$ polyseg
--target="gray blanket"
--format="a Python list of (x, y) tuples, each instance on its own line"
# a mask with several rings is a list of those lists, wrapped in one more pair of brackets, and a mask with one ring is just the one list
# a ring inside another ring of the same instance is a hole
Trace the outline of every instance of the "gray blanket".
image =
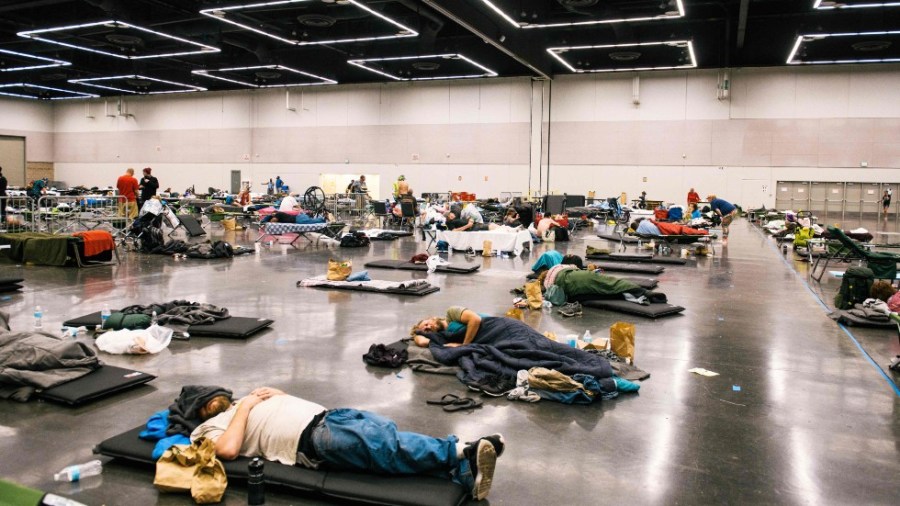
[(37, 389), (46, 389), (79, 378), (100, 367), (100, 363), (94, 351), (85, 344), (71, 339), (65, 339), (41, 332), (1, 332), (0, 337), (0, 397), (26, 402)]
[(452, 375), (457, 375), (460, 371), (460, 367), (446, 365), (442, 364), (436, 360), (431, 352), (429, 348), (422, 348), (412, 344), (407, 348), (408, 356), (407, 363), (413, 371), (426, 373)]

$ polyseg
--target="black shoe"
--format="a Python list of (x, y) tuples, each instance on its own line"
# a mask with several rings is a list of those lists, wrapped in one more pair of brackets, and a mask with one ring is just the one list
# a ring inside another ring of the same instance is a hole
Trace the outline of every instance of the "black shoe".
[(494, 446), (489, 440), (482, 438), (475, 443), (466, 447), (464, 451), (464, 456), (468, 459), (474, 479), (474, 483), (471, 492), (472, 497), (476, 500), (482, 500), (486, 498), (490, 490), (497, 456)]
[[(493, 446), (497, 457), (501, 457), (505, 449), (505, 440), (502, 434), (496, 433), (489, 436), (485, 436), (479, 439), (489, 441)], [(473, 445), (477, 443), (477, 442), (467, 442), (466, 445)]]
[(479, 384), (480, 389), (483, 394), (495, 397), (499, 397), (505, 395), (516, 387), (515, 382), (507, 378), (500, 376), (490, 376)]

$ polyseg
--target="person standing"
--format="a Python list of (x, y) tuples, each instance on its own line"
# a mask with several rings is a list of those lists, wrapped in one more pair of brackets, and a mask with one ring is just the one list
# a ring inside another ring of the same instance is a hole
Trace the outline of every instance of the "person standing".
[(6, 209), (7, 203), (7, 191), (8, 181), (2, 173), (2, 166), (0, 166), (0, 229), (6, 229), (7, 217)]
[(118, 178), (117, 185), (118, 195), (123, 198), (118, 199), (119, 215), (126, 216), (130, 219), (135, 219), (138, 214), (137, 204), (136, 200), (139, 187), (138, 181), (134, 176), (134, 168), (128, 168), (124, 174)]
[(143, 168), (143, 176), (140, 182), (141, 195), (138, 205), (143, 207), (143, 203), (156, 195), (159, 188), (159, 184), (158, 179), (151, 174), (152, 169), (149, 167)]
[(404, 175), (400, 175), (393, 185), (393, 195), (395, 202), (399, 202), (409, 191), (409, 186)]
[(692, 204), (696, 204), (700, 202), (700, 197), (693, 187), (691, 187), (687, 195), (687, 202), (689, 209)]
[(284, 184), (282, 178), (281, 180), (280, 176), (276, 176), (275, 183), (275, 189), (277, 194), (283, 193), (282, 192)]
[(270, 178), (267, 184), (267, 195), (274, 195), (274, 184), (272, 179)]
[(707, 198), (711, 210), (716, 214), (720, 216), (722, 221), (723, 237), (726, 241), (729, 234), (730, 225), (737, 212), (736, 206), (725, 200), (717, 197), (715, 194), (709, 194)]
[(889, 208), (891, 203), (892, 193), (892, 189), (885, 189), (882, 197), (883, 217), (887, 218)]

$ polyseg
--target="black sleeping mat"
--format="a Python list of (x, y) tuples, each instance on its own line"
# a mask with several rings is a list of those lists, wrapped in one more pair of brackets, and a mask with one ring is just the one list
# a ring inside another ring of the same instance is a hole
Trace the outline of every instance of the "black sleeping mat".
[[(223, 320), (218, 320), (211, 324), (191, 325), (187, 328), (187, 332), (193, 336), (206, 337), (238, 338), (240, 339), (247, 338), (274, 323), (272, 320), (257, 318), (232, 316)], [(100, 311), (65, 321), (62, 325), (68, 327), (92, 327), (101, 325)]]
[[(415, 264), (408, 261), (384, 259), (366, 263), (363, 267), (372, 268), (378, 268), (417, 271), (427, 271), (428, 267), (424, 264)], [(467, 274), (476, 272), (481, 267), (477, 265), (461, 266), (459, 265), (442, 265), (437, 267), (436, 272), (445, 273), (450, 273)]]
[(641, 262), (676, 265), (684, 265), (689, 262), (685, 259), (661, 256), (655, 256), (649, 253), (645, 254), (639, 253), (634, 254), (624, 253), (612, 253), (608, 255), (589, 255), (585, 258), (591, 259), (624, 262)]
[(839, 323), (849, 326), (897, 329), (897, 323), (890, 319), (884, 320), (874, 320), (858, 316), (842, 310), (837, 310), (831, 317)]
[(81, 377), (39, 392), (35, 395), (41, 399), (59, 402), (75, 406), (121, 391), (133, 388), (144, 384), (156, 378), (155, 375), (109, 365), (103, 365), (97, 369)]
[[(439, 291), (439, 287), (428, 284), (405, 288), (378, 288), (370, 286), (362, 286), (351, 284), (345, 285), (323, 285), (313, 286), (310, 288), (356, 291), (375, 293), (420, 296), (424, 296)], [(300, 281), (296, 285), (300, 287)]]
[(637, 273), (644, 274), (659, 274), (665, 271), (664, 267), (659, 265), (639, 264), (612, 262), (597, 262), (591, 261), (590, 263), (600, 268), (604, 271), (617, 272)]
[(185, 215), (178, 215), (179, 220), (186, 230), (189, 236), (194, 237), (206, 235), (206, 233), (199, 221), (191, 215)]
[(0, 278), (0, 285), (8, 285), (21, 284), (24, 280), (24, 278)]
[[(332, 472), (309, 469), (297, 466), (289, 466), (275, 462), (265, 462), (265, 482), (270, 485), (326, 497), (334, 500), (409, 506), (450, 506), (463, 504), (468, 496), (463, 487), (448, 480), (426, 476), (390, 476), (343, 472)], [(94, 453), (145, 465), (151, 472), (156, 463), (151, 457), (155, 442), (142, 440), (137, 436), (144, 427), (138, 427), (100, 442), (94, 449)], [(222, 461), (229, 480), (246, 481), (249, 458), (241, 457), (232, 461)]]
[(646, 306), (626, 301), (622, 299), (613, 299), (609, 300), (590, 300), (581, 302), (582, 306), (603, 309), (642, 316), (650, 318), (655, 318), (673, 315), (683, 312), (686, 308), (665, 303), (653, 303)]
[(0, 293), (11, 292), (20, 290), (24, 287), (22, 285), (14, 284), (0, 284)]

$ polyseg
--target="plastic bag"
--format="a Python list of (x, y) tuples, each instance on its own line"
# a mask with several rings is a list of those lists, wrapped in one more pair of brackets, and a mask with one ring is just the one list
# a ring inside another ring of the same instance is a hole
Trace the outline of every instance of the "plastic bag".
[(450, 263), (437, 255), (433, 255), (427, 258), (425, 263), (428, 268), (428, 273), (434, 273), (438, 266), (444, 265), (448, 265)]
[(146, 329), (109, 331), (99, 336), (95, 341), (97, 347), (102, 351), (113, 354), (156, 354), (167, 348), (172, 338), (174, 331), (168, 328), (154, 325)]
[(635, 325), (627, 322), (616, 322), (610, 328), (610, 347), (615, 354), (624, 359), (629, 363), (633, 363), (635, 350), (634, 346), (635, 336)]

